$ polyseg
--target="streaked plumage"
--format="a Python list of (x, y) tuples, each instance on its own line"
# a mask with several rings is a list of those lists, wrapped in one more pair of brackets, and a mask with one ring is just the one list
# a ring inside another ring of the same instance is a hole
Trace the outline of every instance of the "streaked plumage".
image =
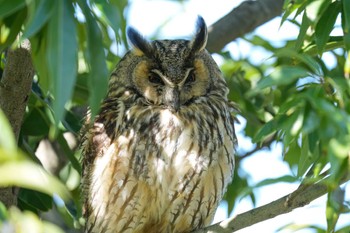
[(233, 106), (227, 99), (228, 89), (219, 69), (208, 52), (204, 49), (207, 37), (207, 30), (203, 19), (199, 16), (197, 24), (197, 33), (191, 41), (183, 40), (157, 40), (149, 43), (133, 29), (128, 29), (128, 36), (134, 48), (120, 61), (110, 78), (108, 94), (102, 104), (100, 113), (90, 125), (88, 121), (82, 132), (84, 213), (86, 220), (86, 232), (93, 233), (113, 232), (142, 233), (150, 232), (164, 233), (188, 232), (210, 224), (216, 209), (226, 189), (232, 178), (234, 166), (234, 149), (236, 141), (232, 116)]

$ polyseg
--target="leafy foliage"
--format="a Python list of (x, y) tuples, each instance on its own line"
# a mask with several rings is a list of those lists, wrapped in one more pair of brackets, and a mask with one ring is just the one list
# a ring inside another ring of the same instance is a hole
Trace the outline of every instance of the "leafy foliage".
[[(328, 230), (309, 225), (318, 232), (333, 232), (340, 215), (349, 211), (349, 204), (344, 198), (344, 191), (339, 186), (349, 175), (350, 123), (350, 0), (344, 0), (286, 0), (281, 24), (288, 21), (299, 27), (299, 34), (294, 40), (286, 41), (284, 46), (276, 46), (268, 40), (252, 34), (243, 39), (254, 47), (262, 48), (273, 56), (266, 62), (258, 64), (245, 57), (235, 59), (227, 51), (220, 54), (224, 60), (222, 69), (230, 89), (229, 98), (236, 102), (246, 123), (244, 134), (254, 142), (256, 147), (251, 151), (239, 151), (235, 178), (225, 197), (231, 211), (240, 197), (249, 196), (255, 202), (254, 190), (258, 187), (279, 182), (297, 182), (305, 184), (324, 182), (328, 185), (327, 218)], [(82, 222), (79, 189), (81, 167), (79, 161), (79, 155), (69, 136), (77, 137), (86, 107), (90, 105), (93, 115), (97, 113), (100, 101), (106, 93), (108, 74), (120, 58), (110, 49), (116, 41), (120, 47), (127, 47), (125, 33), (126, 22), (124, 16), (128, 4), (127, 0), (63, 0), (59, 1), (41, 0), (0, 0), (0, 51), (2, 55), (1, 72), (6, 64), (5, 53), (8, 48), (15, 48), (25, 38), (30, 39), (36, 74), (17, 146), (7, 119), (0, 113), (0, 186), (15, 185), (21, 187), (18, 197), (18, 209), (7, 209), (0, 204), (0, 230), (8, 224), (18, 227), (17, 232), (21, 232), (25, 229), (33, 229), (37, 232), (63, 232), (59, 228), (38, 218), (45, 212), (56, 210), (67, 229), (79, 228)], [(254, 185), (248, 182), (249, 175), (242, 170), (240, 163), (255, 152), (270, 147), (275, 141), (283, 144), (283, 158), (289, 165), (294, 176), (285, 176), (266, 180)], [(47, 172), (37, 157), (43, 144), (49, 145), (59, 163), (56, 168)], [(324, 54), (332, 56), (336, 64), (330, 67)], [(335, 27), (341, 31), (341, 35), (333, 35)], [(349, 231), (350, 224), (337, 232)], [(301, 226), (289, 225), (288, 229), (299, 229)]]
[[(294, 40), (288, 41), (284, 47), (276, 47), (263, 39), (255, 36), (246, 38), (254, 46), (262, 46), (269, 52), (273, 54), (271, 58), (272, 63), (253, 65), (248, 59), (241, 59), (234, 62), (226, 60), (231, 66), (224, 65), (224, 71), (234, 92), (231, 97), (240, 107), (242, 116), (248, 121), (244, 132), (258, 145), (268, 146), (274, 141), (282, 142), (284, 159), (295, 173), (297, 179), (301, 179), (302, 184), (323, 180), (326, 176), (331, 179), (327, 182), (329, 189), (327, 208), (327, 219), (328, 227), (327, 232), (333, 232), (342, 209), (345, 208), (344, 193), (338, 186), (349, 173), (350, 131), (350, 105), (349, 52), (348, 28), (349, 24), (349, 1), (334, 1), (322, 0), (320, 1), (286, 1), (282, 22), (289, 21), (297, 25), (300, 29), (298, 37)], [(336, 64), (333, 68), (327, 64), (327, 60), (323, 56), (326, 51), (336, 60)], [(332, 36), (332, 31), (341, 25), (343, 36)], [(342, 19), (340, 25), (337, 21), (338, 16)], [(244, 69), (246, 74), (242, 75), (240, 69)], [(283, 181), (281, 177), (274, 182)]]

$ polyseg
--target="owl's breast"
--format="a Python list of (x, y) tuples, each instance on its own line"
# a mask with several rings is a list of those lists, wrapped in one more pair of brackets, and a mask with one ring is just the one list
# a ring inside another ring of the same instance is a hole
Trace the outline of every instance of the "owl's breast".
[(105, 217), (101, 224), (106, 223), (112, 229), (120, 229), (114, 232), (124, 232), (124, 229), (139, 229), (132, 232), (185, 232), (209, 224), (212, 219), (217, 206), (223, 195), (228, 184), (232, 178), (234, 162), (234, 146), (232, 122), (218, 113), (205, 114), (199, 111), (208, 111), (208, 108), (200, 108), (194, 105), (194, 109), (187, 109), (174, 113), (167, 109), (162, 108), (156, 109), (146, 108), (142, 110), (132, 108), (125, 111), (123, 122), (123, 126), (116, 126), (118, 133), (110, 147), (106, 150), (104, 155), (96, 159), (91, 182), (95, 184), (92, 189), (93, 197), (91, 201), (93, 206), (99, 206), (95, 214)]

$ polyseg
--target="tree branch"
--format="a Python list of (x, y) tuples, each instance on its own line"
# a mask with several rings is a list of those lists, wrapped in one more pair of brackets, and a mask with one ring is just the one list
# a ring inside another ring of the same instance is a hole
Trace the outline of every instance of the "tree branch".
[[(196, 231), (192, 233), (231, 233), (250, 226), (263, 221), (270, 219), (282, 214), (288, 213), (297, 208), (302, 207), (308, 204), (312, 201), (318, 198), (327, 193), (328, 188), (327, 185), (320, 183), (309, 185), (304, 184), (300, 185), (298, 189), (291, 193), (268, 204), (262, 206), (243, 213), (218, 223)], [(344, 183), (349, 181), (349, 177), (341, 182)]]
[[(28, 45), (24, 45), (28, 48), (19, 48), (13, 51), (9, 50), (7, 54), (5, 68), (1, 79), (0, 80), (0, 107), (8, 119), (14, 132), (15, 137), (18, 142), (18, 139), (23, 119), (28, 99), (31, 89), (34, 73), (34, 68), (32, 63)], [(6, 206), (17, 205), (17, 189), (10, 187), (0, 189), (0, 199)]]
[(255, 1), (245, 1), (240, 5), (225, 16), (209, 27), (208, 42), (206, 47), (209, 52), (218, 52), (227, 44), (233, 40), (246, 34), (252, 31), (257, 27), (263, 24), (273, 18), (277, 16), (281, 15), (283, 6), (284, 0), (259, 0)]

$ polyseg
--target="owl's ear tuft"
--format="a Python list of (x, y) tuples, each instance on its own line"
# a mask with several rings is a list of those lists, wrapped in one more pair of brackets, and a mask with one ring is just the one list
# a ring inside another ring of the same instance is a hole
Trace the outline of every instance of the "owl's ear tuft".
[(201, 16), (198, 16), (197, 22), (196, 25), (196, 33), (194, 37), (191, 42), (192, 50), (194, 53), (202, 51), (206, 46), (208, 35), (207, 31), (207, 27), (204, 20)]
[(127, 30), (127, 36), (130, 42), (134, 49), (134, 52), (138, 55), (146, 55), (147, 57), (151, 57), (152, 55), (152, 46), (150, 42), (145, 38), (137, 31), (133, 28), (132, 27), (128, 27)]

